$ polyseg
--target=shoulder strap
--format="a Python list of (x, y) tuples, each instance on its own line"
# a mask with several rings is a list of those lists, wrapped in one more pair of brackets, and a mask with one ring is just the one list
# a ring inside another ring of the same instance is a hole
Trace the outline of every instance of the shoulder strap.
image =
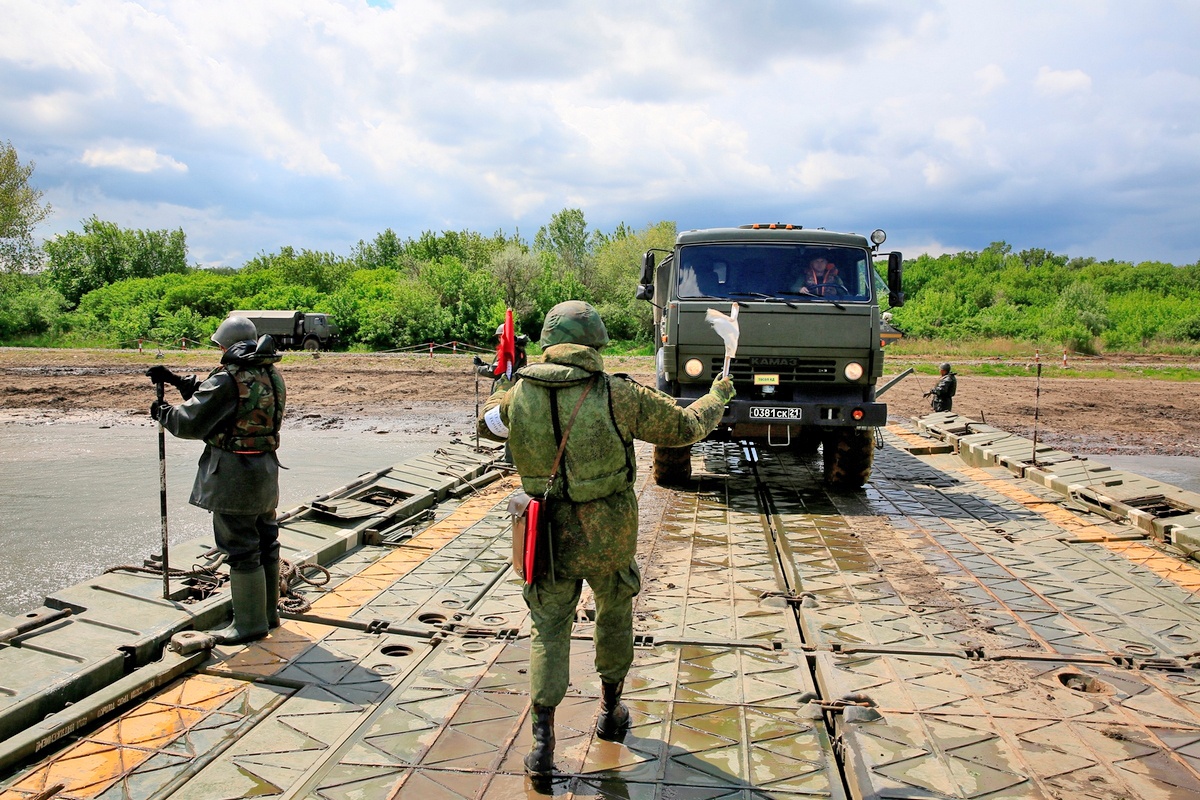
[(595, 382), (594, 376), (585, 386), (570, 416), (566, 427), (563, 433), (550, 473), (547, 483), (547, 494), (556, 476), (571, 428), (584, 400)]

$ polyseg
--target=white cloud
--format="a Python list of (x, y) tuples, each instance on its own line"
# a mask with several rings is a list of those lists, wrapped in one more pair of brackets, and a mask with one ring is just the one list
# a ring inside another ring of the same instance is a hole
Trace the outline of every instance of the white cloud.
[(992, 63), (972, 73), (978, 84), (980, 93), (986, 95), (1007, 84), (1008, 79), (1004, 69), (998, 64)]
[(158, 153), (150, 147), (117, 146), (106, 148), (88, 148), (82, 155), (81, 162), (90, 167), (111, 167), (138, 173), (149, 173), (165, 169), (183, 173), (188, 171), (188, 166), (169, 156)]
[[(344, 252), (356, 239), (389, 226), (404, 236), (442, 227), (533, 231), (567, 203), (579, 203), (594, 227), (674, 218), (684, 227), (802, 214), (808, 224), (864, 229), (878, 223), (908, 241), (986, 243), (1003, 238), (1023, 247), (1101, 241), (1114, 216), (1159, 219), (1165, 197), (1184, 213), (1200, 214), (1200, 152), (1191, 123), (1200, 113), (1200, 10), (1163, 0), (1091, 9), (1093, 0), (999, 0), (933, 5), (916, 14), (880, 0), (814, 6), (801, 15), (784, 0), (765, 0), (752, 16), (714, 0), (609, 3), (479, 0), (461, 7), (425, 0), (376, 8), (359, 0), (234, 0), (126, 2), (111, 0), (0, 0), (0, 132), (38, 165), (35, 175), (56, 207), (94, 187), (79, 218), (120, 210), (122, 224), (140, 227), (179, 214), (192, 249), (233, 259), (284, 244)], [(1152, 242), (1163, 258), (1195, 259), (1189, 236), (1149, 224), (1137, 248)], [(130, 182), (130, 170), (173, 179)], [(1113, 52), (1138, 52), (1137, 62), (1114, 63)]]
[(1049, 96), (1062, 96), (1072, 94), (1084, 93), (1090, 90), (1092, 85), (1092, 79), (1087, 73), (1078, 69), (1062, 71), (1043, 66), (1039, 70), (1034, 84), (1038, 91)]

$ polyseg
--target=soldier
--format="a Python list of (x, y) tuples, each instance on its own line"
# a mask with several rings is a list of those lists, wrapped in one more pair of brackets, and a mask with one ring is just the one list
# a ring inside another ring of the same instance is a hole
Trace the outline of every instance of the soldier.
[(931, 397), (931, 407), (934, 412), (948, 412), (952, 410), (953, 397), (956, 393), (957, 380), (955, 374), (951, 372), (951, 364), (947, 362), (940, 365), (940, 379), (933, 389), (924, 393), (923, 397)]
[(286, 398), (284, 382), (273, 365), (281, 359), (270, 336), (257, 337), (255, 325), (244, 317), (231, 317), (223, 321), (211, 338), (223, 351), (221, 363), (203, 382), (193, 376), (179, 376), (159, 364), (146, 371), (153, 383), (171, 383), (185, 401), (177, 407), (155, 400), (149, 413), (177, 438), (203, 439), (207, 444), (200, 458), (190, 502), (212, 512), (216, 546), (228, 555), (233, 606), (233, 623), (213, 634), (218, 643), (233, 644), (260, 639), (279, 624), (279, 543), (275, 515), (279, 492), (277, 451)]
[(568, 432), (562, 464), (547, 497), (553, 571), (523, 588), (533, 625), (530, 662), (533, 746), (523, 763), (530, 774), (543, 776), (553, 771), (555, 709), (565, 695), (569, 678), (570, 634), (584, 579), (595, 596), (595, 664), (603, 685), (596, 734), (605, 739), (622, 739), (630, 724), (629, 709), (620, 701), (624, 680), (633, 659), (632, 599), (640, 590), (640, 574), (635, 562), (638, 509), (633, 487), (636, 473), (634, 438), (675, 448), (699, 441), (715, 428), (735, 390), (730, 379), (717, 379), (708, 393), (683, 409), (664, 393), (643, 387), (622, 375), (606, 375), (600, 350), (610, 341), (603, 322), (592, 305), (572, 300), (553, 307), (545, 319), (540, 341), (544, 359), (520, 370), (515, 383), (503, 381), (487, 402), (478, 424), (479, 435), (508, 443), (526, 493), (542, 496), (564, 430), (586, 387), (590, 386)]

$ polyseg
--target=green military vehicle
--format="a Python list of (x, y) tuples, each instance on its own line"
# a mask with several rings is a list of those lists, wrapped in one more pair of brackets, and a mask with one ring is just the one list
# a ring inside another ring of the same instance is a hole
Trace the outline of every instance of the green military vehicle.
[[(739, 307), (740, 340), (730, 371), (738, 393), (712, 438), (751, 439), (808, 452), (823, 448), (825, 482), (835, 487), (857, 489), (866, 483), (872, 467), (875, 428), (887, 424), (887, 406), (876, 401), (876, 385), (883, 368), (879, 295), (885, 291), (891, 307), (903, 304), (901, 253), (888, 253), (886, 286), (873, 267), (886, 234), (878, 229), (870, 237), (777, 223), (688, 231), (678, 234), (674, 249), (656, 265), (654, 251), (646, 252), (636, 297), (654, 303), (657, 387), (685, 405), (704, 394), (724, 364), (724, 345), (705, 318), (709, 307), (728, 314), (736, 303)], [(691, 478), (690, 448), (657, 448), (654, 455), (655, 481), (674, 485)]]
[(310, 351), (329, 350), (338, 345), (340, 334), (338, 326), (329, 315), (322, 313), (303, 312), (294, 310), (236, 310), (230, 312), (230, 316), (242, 316), (253, 322), (259, 335), (270, 334), (280, 350), (301, 349)]

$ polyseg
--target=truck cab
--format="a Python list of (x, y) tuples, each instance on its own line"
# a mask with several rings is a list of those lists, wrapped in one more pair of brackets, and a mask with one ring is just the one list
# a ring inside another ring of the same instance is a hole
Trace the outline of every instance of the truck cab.
[[(880, 307), (881, 293), (895, 306), (902, 304), (900, 253), (888, 253), (887, 284), (876, 273), (874, 262), (885, 235), (877, 230), (870, 240), (863, 236), (775, 223), (690, 231), (678, 235), (674, 248), (657, 265), (653, 250), (645, 255), (637, 296), (655, 304), (656, 385), (683, 406), (704, 394), (723, 367), (724, 344), (704, 318), (709, 307), (729, 315), (735, 303), (739, 308), (739, 344), (729, 369), (737, 392), (713, 438), (758, 439), (770, 445), (814, 451), (823, 445), (826, 481), (844, 487), (859, 488), (868, 480), (873, 453), (873, 428), (886, 424), (888, 407), (875, 399), (875, 388), (883, 370)], [(662, 447), (655, 455), (655, 474), (660, 483), (677, 483), (690, 475), (690, 453)]]

